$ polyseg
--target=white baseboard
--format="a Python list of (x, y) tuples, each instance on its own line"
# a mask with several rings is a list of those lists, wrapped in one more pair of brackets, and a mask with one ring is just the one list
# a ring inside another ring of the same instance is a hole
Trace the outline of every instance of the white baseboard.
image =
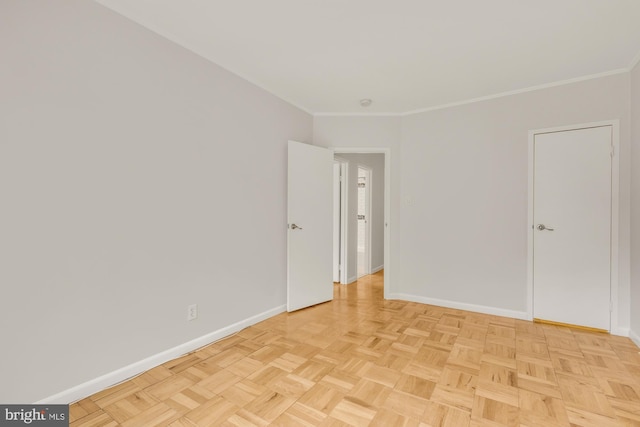
[(630, 332), (629, 328), (619, 327), (612, 327), (610, 333), (611, 335), (615, 335), (619, 336), (628, 337)]
[(629, 334), (628, 335), (631, 340), (639, 347), (640, 347), (640, 335), (634, 331), (633, 330), (629, 330)]
[(63, 391), (34, 403), (37, 404), (68, 404), (82, 399), (144, 372), (148, 370), (198, 349), (266, 319), (286, 311), (286, 306), (282, 305), (215, 331), (144, 359)]
[[(372, 269), (370, 274), (373, 274), (384, 269), (384, 265), (382, 265)], [(347, 284), (350, 284), (358, 280), (357, 274), (356, 276), (348, 277), (347, 280)]]
[(381, 265), (377, 267), (371, 269), (371, 274), (377, 273), (377, 272), (382, 270), (384, 269), (384, 265)]
[(487, 314), (526, 320), (531, 320), (527, 312), (525, 311), (518, 311), (486, 306), (465, 303), (453, 301), (425, 297), (399, 293), (394, 293), (389, 295), (389, 299), (397, 299), (426, 304), (450, 308)]

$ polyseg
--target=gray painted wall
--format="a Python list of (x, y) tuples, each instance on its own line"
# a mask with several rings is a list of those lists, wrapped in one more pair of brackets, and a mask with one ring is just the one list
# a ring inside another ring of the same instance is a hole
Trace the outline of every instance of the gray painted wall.
[[(400, 181), (392, 177), (400, 168), (400, 135), (401, 117), (363, 116), (358, 117), (340, 116), (335, 117), (325, 116), (315, 116), (314, 120), (313, 139), (315, 145), (327, 147), (370, 148), (389, 148), (391, 178), (390, 183), (391, 190), (390, 205), (391, 212), (387, 220), (390, 233), (389, 249), (391, 253), (399, 253), (399, 233), (395, 231), (401, 226), (401, 222), (399, 205), (400, 201)], [(395, 286), (399, 281), (400, 267), (399, 262), (387, 259), (385, 263), (385, 292), (395, 292)]]
[(629, 74), (611, 76), (444, 109), (401, 117), (315, 117), (314, 122), (314, 142), (329, 146), (386, 146), (392, 148), (391, 257), (393, 288), (390, 293), (411, 295), (420, 298), (431, 298), (519, 312), (526, 311), (527, 246), (528, 130), (620, 118), (620, 265), (619, 324), (624, 328), (629, 326), (629, 203), (630, 197)]
[(384, 264), (384, 154), (358, 154), (338, 153), (337, 157), (346, 160), (349, 165), (348, 184), (348, 227), (349, 235), (347, 239), (348, 245), (348, 257), (347, 276), (354, 279), (357, 275), (357, 174), (359, 165), (363, 165), (372, 169), (372, 188), (371, 199), (372, 208), (371, 219), (371, 268), (378, 271)]
[(620, 227), (621, 303), (621, 323), (628, 326), (629, 266), (629, 78), (628, 73), (504, 97), (486, 101), (409, 116), (403, 119), (401, 168), (403, 234), (401, 238), (402, 285), (408, 294), (517, 311), (526, 311), (528, 180), (528, 130), (614, 119), (620, 119), (621, 127), (620, 156)]
[[(249, 83), (95, 3), (79, 0), (50, 2), (5, 1), (0, 3), (0, 188), (2, 197), (0, 213), (0, 333), (3, 342), (0, 369), (0, 402), (34, 402), (262, 312), (282, 306), (286, 301), (286, 140), (311, 141), (312, 117)], [(199, 305), (199, 319), (186, 322), (187, 304)]]
[(631, 329), (637, 344), (640, 345), (640, 65), (636, 65), (631, 74), (631, 264)]

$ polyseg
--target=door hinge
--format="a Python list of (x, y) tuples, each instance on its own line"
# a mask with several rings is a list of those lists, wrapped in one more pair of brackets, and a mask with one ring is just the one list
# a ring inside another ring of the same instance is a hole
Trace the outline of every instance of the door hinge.
[(615, 156), (615, 147), (613, 146), (611, 146), (611, 150), (610, 154), (612, 158), (613, 157)]

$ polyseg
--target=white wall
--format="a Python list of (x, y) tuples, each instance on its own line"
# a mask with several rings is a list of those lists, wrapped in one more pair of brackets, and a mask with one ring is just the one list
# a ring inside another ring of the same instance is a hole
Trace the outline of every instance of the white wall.
[(629, 74), (611, 76), (454, 107), (401, 117), (316, 117), (314, 121), (314, 142), (328, 146), (377, 145), (391, 147), (394, 154), (391, 171), (392, 189), (391, 263), (394, 269), (392, 295), (421, 301), (440, 301), (503, 314), (521, 316), (526, 312), (527, 253), (528, 130), (612, 119), (621, 119), (620, 164), (620, 250), (619, 326), (629, 327), (629, 151)]
[(357, 174), (359, 165), (366, 166), (372, 170), (371, 191), (371, 265), (372, 270), (377, 271), (384, 267), (384, 262), (384, 154), (370, 153), (338, 153), (338, 157), (347, 161), (349, 169), (349, 173), (347, 185), (349, 194), (347, 212), (349, 224), (347, 228), (349, 232), (347, 254), (347, 275), (350, 280), (355, 280), (357, 273), (357, 217), (358, 207), (357, 188), (358, 178)]
[(528, 130), (614, 119), (621, 119), (621, 214), (620, 223), (621, 258), (620, 323), (628, 326), (629, 265), (629, 74), (621, 74), (612, 76), (409, 116), (402, 121), (402, 214), (403, 221), (400, 257), (402, 261), (402, 284), (404, 292), (411, 295), (521, 312), (526, 311), (527, 234)]
[[(0, 403), (36, 401), (265, 311), (282, 308), (286, 300), (286, 140), (311, 141), (312, 117), (258, 88), (95, 3), (78, 0), (38, 2), (6, 1), (0, 4), (0, 192), (2, 199), (0, 213), (0, 333), (3, 342), (0, 369)], [(187, 304), (199, 305), (199, 319), (186, 322)]]
[(631, 306), (631, 336), (640, 347), (640, 64), (635, 66), (631, 73), (631, 296), (630, 300)]
[[(400, 117), (367, 116), (354, 117), (346, 116), (316, 116), (314, 120), (313, 139), (314, 144), (327, 147), (370, 148), (390, 148), (390, 171), (399, 170), (400, 166), (400, 131), (401, 121)], [(399, 180), (390, 179), (390, 214), (387, 221), (391, 236), (389, 244), (389, 252), (399, 251), (399, 234), (393, 231), (395, 227), (400, 227), (400, 217), (399, 204), (400, 184)], [(385, 285), (385, 292), (392, 292), (400, 272), (399, 267), (388, 259), (385, 265), (385, 275), (388, 281)], [(342, 156), (342, 152), (337, 155)]]

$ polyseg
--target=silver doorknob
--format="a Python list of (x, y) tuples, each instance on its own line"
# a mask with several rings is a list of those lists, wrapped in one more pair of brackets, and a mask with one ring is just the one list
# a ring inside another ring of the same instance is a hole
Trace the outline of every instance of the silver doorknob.
[(290, 228), (293, 230), (298, 229), (303, 230), (301, 229), (303, 228), (298, 226), (294, 223), (290, 225)]
[(543, 231), (543, 230), (554, 231), (554, 229), (553, 228), (549, 228), (547, 227), (543, 224), (539, 224), (537, 227), (537, 229)]

